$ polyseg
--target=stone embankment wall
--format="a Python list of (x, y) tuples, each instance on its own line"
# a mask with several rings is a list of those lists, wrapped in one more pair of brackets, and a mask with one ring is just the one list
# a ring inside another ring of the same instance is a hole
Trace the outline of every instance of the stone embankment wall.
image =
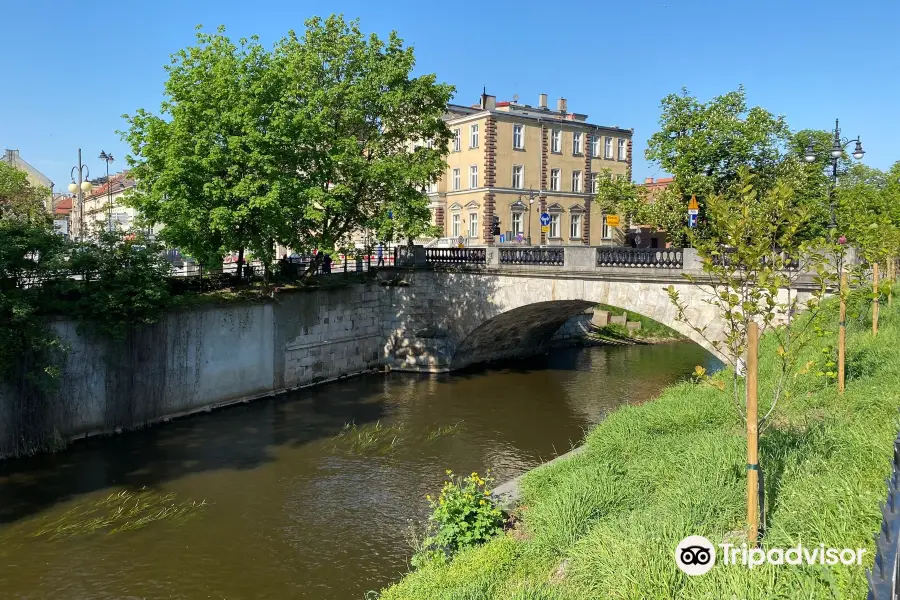
[(138, 328), (123, 341), (105, 341), (77, 331), (74, 322), (57, 321), (54, 326), (70, 349), (62, 369), (60, 389), (41, 402), (39, 423), (23, 415), (22, 402), (0, 387), (0, 456), (9, 454), (22, 433), (24, 417), (50, 437), (63, 438), (133, 428), (148, 423), (379, 368), (433, 372), (442, 372), (482, 362), (533, 354), (587, 329), (590, 309), (598, 302), (616, 305), (666, 321), (672, 311), (660, 281), (637, 282), (620, 279), (587, 278), (579, 273), (551, 273), (419, 270), (394, 273), (389, 270), (379, 275), (392, 280), (314, 291), (280, 293), (270, 300), (253, 304), (198, 307), (169, 314), (154, 324)]
[(41, 401), (40, 422), (35, 423), (9, 389), (0, 388), (0, 457), (11, 454), (15, 437), (37, 426), (47, 437), (64, 439), (137, 427), (148, 423), (263, 396), (309, 384), (365, 371), (384, 365), (385, 289), (375, 283), (313, 292), (279, 294), (274, 300), (257, 304), (209, 306), (170, 313), (156, 323), (141, 327), (123, 341), (108, 341), (77, 332), (75, 322), (60, 320), (52, 324), (69, 349), (61, 371), (59, 390)]

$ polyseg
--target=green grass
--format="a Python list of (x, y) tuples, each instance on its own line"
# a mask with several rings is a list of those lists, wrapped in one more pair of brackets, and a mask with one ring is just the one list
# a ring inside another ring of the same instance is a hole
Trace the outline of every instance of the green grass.
[[(746, 515), (746, 444), (744, 428), (728, 392), (709, 384), (685, 383), (669, 388), (655, 401), (619, 409), (586, 436), (584, 453), (528, 473), (523, 482), (523, 529), (462, 553), (445, 566), (435, 565), (416, 571), (381, 593), (382, 600), (535, 599), (554, 600), (603, 599), (865, 598), (867, 586), (863, 568), (872, 564), (874, 549), (873, 536), (880, 526), (879, 502), (885, 497), (900, 400), (900, 311), (883, 306), (878, 337), (873, 339), (866, 318), (851, 320), (847, 352), (852, 368), (845, 395), (838, 397), (833, 381), (818, 375), (817, 364), (790, 379), (791, 396), (778, 405), (773, 422), (761, 436), (760, 458), (767, 484), (768, 528), (763, 547), (816, 546), (867, 548), (863, 566), (766, 566), (750, 569), (718, 565), (705, 576), (688, 577), (675, 568), (674, 548), (686, 535), (704, 535), (714, 543), (742, 539)], [(775, 339), (765, 336), (760, 359), (760, 404), (765, 410), (773, 387)], [(829, 332), (812, 340), (798, 364), (828, 360), (835, 334)], [(837, 323), (833, 305), (827, 321)], [(731, 375), (724, 372), (716, 377), (725, 382)]]
[(594, 309), (607, 311), (612, 315), (625, 315), (627, 321), (641, 323), (640, 329), (631, 331), (624, 326), (615, 324), (610, 324), (594, 331), (591, 335), (598, 338), (602, 341), (608, 341), (613, 342), (631, 340), (663, 341), (668, 340), (681, 340), (685, 337), (663, 324), (637, 313), (626, 311), (616, 307), (603, 304), (598, 304)]

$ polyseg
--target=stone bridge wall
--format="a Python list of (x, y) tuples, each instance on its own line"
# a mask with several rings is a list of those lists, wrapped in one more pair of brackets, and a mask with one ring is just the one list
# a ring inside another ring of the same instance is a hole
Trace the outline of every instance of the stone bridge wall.
[(11, 452), (26, 429), (25, 413), (41, 414), (39, 426), (48, 436), (69, 437), (135, 427), (162, 419), (266, 395), (385, 366), (403, 370), (441, 372), (482, 362), (542, 352), (566, 322), (576, 328), (584, 313), (599, 302), (644, 315), (668, 325), (709, 349), (710, 345), (682, 323), (674, 322), (675, 310), (663, 288), (674, 284), (690, 307), (687, 314), (695, 322), (708, 324), (711, 340), (721, 336), (722, 327), (700, 288), (666, 269), (589, 269), (590, 247), (584, 253), (568, 252), (564, 267), (511, 267), (469, 270), (387, 269), (379, 272), (380, 282), (312, 292), (278, 294), (273, 300), (258, 304), (211, 306), (170, 313), (157, 323), (139, 328), (123, 342), (109, 342), (78, 333), (75, 323), (60, 320), (53, 325), (70, 348), (60, 379), (60, 388), (40, 406), (24, 406), (11, 390), (0, 388), (0, 457)]

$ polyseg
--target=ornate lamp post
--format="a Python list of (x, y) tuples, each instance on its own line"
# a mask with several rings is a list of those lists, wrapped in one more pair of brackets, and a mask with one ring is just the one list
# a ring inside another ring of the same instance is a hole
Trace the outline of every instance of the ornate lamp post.
[(108, 214), (108, 231), (112, 231), (112, 212), (111, 189), (111, 185), (109, 173), (109, 163), (114, 161), (114, 157), (111, 153), (107, 154), (105, 151), (101, 150), (99, 157), (102, 160), (106, 162), (106, 177)]
[[(837, 118), (833, 132), (833, 139), (832, 144), (828, 152), (831, 163), (832, 186), (830, 192), (830, 216), (832, 235), (836, 231), (835, 194), (839, 172), (838, 167), (839, 159), (843, 156), (845, 148), (855, 142), (855, 147), (852, 153), (853, 158), (857, 160), (861, 160), (865, 153), (862, 147), (860, 137), (853, 139), (842, 138), (840, 134), (839, 121)], [(804, 156), (805, 161), (812, 163), (818, 158), (813, 144), (813, 140), (810, 138)]]
[[(533, 206), (535, 199), (536, 193), (532, 188), (529, 192), (528, 215), (528, 234), (527, 238), (529, 247), (532, 245), (531, 230), (531, 225), (532, 219), (531, 215), (533, 211)], [(522, 201), (523, 196), (520, 193), (519, 197), (519, 201)]]
[[(83, 241), (84, 237), (83, 227), (84, 193), (90, 192), (92, 185), (87, 179), (89, 178), (89, 170), (87, 166), (82, 163), (81, 149), (79, 147), (78, 152), (78, 165), (72, 168), (70, 173), (72, 181), (68, 187), (70, 193), (76, 194), (77, 200), (79, 225), (78, 223), (78, 235), (79, 241)], [(76, 181), (76, 171), (77, 173), (77, 184)]]

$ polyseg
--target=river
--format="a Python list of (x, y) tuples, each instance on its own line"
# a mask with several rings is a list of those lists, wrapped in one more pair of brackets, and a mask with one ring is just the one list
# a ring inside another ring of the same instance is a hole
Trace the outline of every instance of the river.
[(0, 462), (0, 597), (5, 598), (70, 600), (91, 598), (192, 599), (355, 599), (397, 580), (408, 568), (409, 547), (406, 536), (409, 520), (427, 517), (424, 495), (439, 490), (446, 468), (462, 474), (490, 469), (497, 482), (510, 479), (576, 445), (586, 431), (619, 405), (647, 400), (671, 383), (687, 377), (697, 363), (713, 368), (717, 361), (693, 343), (663, 345), (558, 349), (545, 356), (503, 366), (438, 376), (397, 374), (357, 377), (113, 437), (76, 442), (62, 453)]

